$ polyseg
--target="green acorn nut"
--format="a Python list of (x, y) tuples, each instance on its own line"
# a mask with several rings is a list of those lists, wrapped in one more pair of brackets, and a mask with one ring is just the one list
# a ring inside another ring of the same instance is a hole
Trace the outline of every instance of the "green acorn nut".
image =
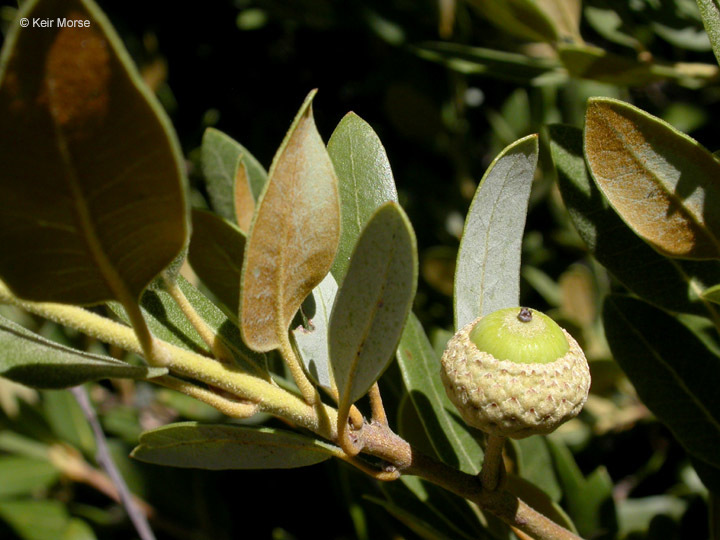
[(590, 375), (587, 361), (582, 350), (574, 338), (547, 316), (535, 310), (517, 307), (498, 310), (463, 327), (449, 342), (441, 360), (441, 377), (449, 397), (467, 423), (492, 435), (521, 439), (532, 435), (550, 433), (560, 425), (578, 414), (586, 401), (590, 385)]

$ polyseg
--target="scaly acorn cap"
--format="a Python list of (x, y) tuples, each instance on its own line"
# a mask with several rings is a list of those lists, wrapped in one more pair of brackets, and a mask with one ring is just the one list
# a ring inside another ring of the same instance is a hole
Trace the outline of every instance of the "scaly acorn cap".
[(499, 310), (466, 325), (451, 338), (441, 359), (441, 377), (447, 393), (466, 423), (493, 435), (521, 439), (532, 435), (550, 433), (560, 425), (578, 414), (586, 401), (590, 385), (590, 373), (585, 355), (575, 339), (546, 315), (534, 310), (516, 307)]

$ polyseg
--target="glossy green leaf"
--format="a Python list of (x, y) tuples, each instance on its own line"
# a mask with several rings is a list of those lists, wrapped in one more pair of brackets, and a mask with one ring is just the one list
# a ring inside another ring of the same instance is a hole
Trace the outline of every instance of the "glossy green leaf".
[(616, 511), (612, 495), (613, 483), (604, 467), (599, 467), (586, 478), (582, 474), (571, 453), (564, 444), (550, 437), (547, 441), (564, 495), (564, 505), (573, 521), (581, 537), (586, 538), (602, 535), (609, 538), (613, 538), (618, 529)]
[(697, 4), (700, 10), (704, 26), (711, 43), (713, 51), (718, 62), (720, 63), (720, 5), (717, 0), (697, 0)]
[(2, 481), (0, 485), (0, 499), (14, 498), (23, 495), (32, 495), (50, 488), (60, 478), (60, 472), (47, 460), (18, 456), (0, 456), (0, 477)]
[(406, 389), (436, 453), (439, 458), (448, 465), (470, 474), (478, 474), (484, 453), (478, 441), (482, 440), (482, 433), (467, 426), (448, 397), (440, 379), (440, 360), (430, 343), (418, 319), (411, 313), (397, 350), (397, 357)]
[(70, 516), (64, 504), (57, 500), (43, 500), (19, 499), (17, 500), (6, 500), (0, 501), (0, 519), (8, 523), (22, 540), (56, 540), (61, 539), (70, 522)]
[(552, 459), (544, 436), (533, 436), (511, 442), (517, 447), (518, 469), (518, 474), (548, 495), (552, 501), (558, 502), (563, 494), (552, 466)]
[(188, 254), (188, 259), (194, 271), (208, 288), (228, 309), (230, 313), (237, 314), (239, 306), (240, 286), (243, 257), (246, 240), (245, 236), (239, 228), (230, 222), (208, 211), (193, 209), (192, 214), (193, 229)]
[(420, 57), (427, 60), (443, 64), (449, 68), (464, 74), (477, 74), (521, 84), (530, 84), (534, 86), (553, 85), (561, 84), (568, 81), (567, 72), (557, 60), (545, 58), (536, 58), (521, 54), (446, 42), (426, 42), (411, 48)]
[(392, 201), (379, 207), (363, 230), (352, 255), (350, 264), (331, 313), (329, 333), (329, 346), (334, 377), (339, 389), (341, 410), (362, 397), (385, 370), (391, 361), (414, 298), (417, 282), (417, 256), (415, 236), (410, 223), (401, 207)]
[(707, 286), (714, 284), (720, 274), (720, 264), (716, 261), (690, 261), (666, 258), (659, 254), (629, 229), (611, 207), (590, 177), (583, 155), (581, 130), (571, 126), (554, 125), (549, 127), (551, 153), (557, 169), (559, 188), (573, 223), (592, 254), (621, 282), (633, 292), (644, 299), (659, 306), (675, 311), (700, 314), (706, 314), (706, 309), (700, 301), (700, 295)]
[[(201, 148), (201, 156), (202, 170), (204, 175), (211, 204), (216, 213), (231, 222), (241, 224), (248, 218), (247, 212), (249, 201), (237, 196), (238, 188), (237, 183), (244, 183), (253, 199), (257, 200), (267, 180), (267, 172), (246, 148), (226, 134), (214, 128), (207, 128), (203, 136)], [(238, 198), (245, 202), (238, 205)]]
[(58, 439), (75, 447), (89, 457), (94, 457), (96, 450), (95, 438), (91, 427), (78, 403), (72, 393), (66, 390), (44, 392), (42, 397), (44, 414), (53, 432)]
[(632, 382), (645, 405), (666, 425), (689, 453), (715, 466), (720, 466), (720, 455), (717, 450), (720, 444), (720, 397), (714, 386), (707, 381), (720, 380), (720, 357), (710, 351), (694, 333), (670, 315), (639, 300), (618, 296), (611, 296), (606, 299), (603, 309), (603, 320), (607, 339), (614, 357)]
[[(430, 527), (429, 531), (435, 531), (441, 534), (440, 538), (467, 539), (488, 539), (492, 538), (488, 531), (482, 525), (477, 511), (473, 511), (467, 501), (437, 486), (417, 477), (404, 475), (396, 482), (386, 483), (381, 486), (382, 491), (387, 498), (386, 502), (393, 506), (387, 509), (397, 518), (408, 516), (415, 516), (416, 520), (420, 517), (425, 525)], [(404, 514), (397, 514), (391, 509), (400, 510)], [(424, 525), (420, 529), (428, 530)]]
[(306, 371), (315, 382), (326, 389), (336, 389), (331, 366), (328, 339), (330, 316), (338, 287), (333, 276), (330, 272), (325, 278), (313, 291), (311, 295), (303, 304), (301, 310), (305, 323), (293, 329), (292, 333)]
[(553, 43), (559, 39), (558, 31), (553, 22), (535, 0), (507, 0), (500, 2), (493, 0), (470, 0), (470, 4), (477, 8), (478, 13), (490, 21), (505, 32), (528, 41), (544, 41)]
[[(549, 495), (529, 480), (511, 473), (506, 476), (505, 489), (522, 500), (534, 509), (561, 526), (574, 532), (577, 532), (574, 524), (570, 518), (556, 503)], [(549, 466), (552, 471), (552, 462), (550, 462)]]
[(338, 454), (337, 450), (327, 443), (291, 432), (269, 428), (251, 428), (234, 425), (213, 425), (184, 422), (169, 425), (143, 433), (140, 438), (140, 444), (132, 451), (132, 457), (145, 462), (171, 466), (217, 470), (228, 469), (280, 469), (300, 467), (316, 464)]
[(520, 257), (529, 195), (538, 157), (538, 135), (531, 135), (517, 141), (503, 150), (492, 162), (481, 181), (468, 212), (458, 254), (455, 278), (455, 328), (459, 329), (479, 316), (504, 308), (519, 305)]
[(183, 249), (187, 235), (184, 162), (169, 120), (142, 81), (110, 23), (91, 0), (31, 0), (24, 3), (18, 16), (36, 19), (89, 20), (89, 27), (45, 27), (41, 36), (31, 27), (12, 24), (0, 57), (0, 201), (0, 275), (18, 296), (32, 300), (87, 304), (113, 299), (131, 302)]
[(420, 538), (424, 540), (445, 540), (448, 538), (447, 533), (436, 525), (428, 522), (427, 515), (416, 511), (409, 511), (401, 505), (378, 497), (370, 496), (366, 496), (365, 499), (382, 507), (407, 527)]
[[(674, 495), (657, 495), (638, 498), (627, 498), (618, 502), (619, 533), (623, 539), (632, 534), (644, 534), (649, 530), (652, 521), (660, 515), (668, 519), (672, 522), (680, 522), (688, 507), (688, 501)], [(661, 538), (676, 538), (665, 525)], [(659, 538), (647, 532), (649, 538)]]
[[(149, 290), (144, 293), (141, 303), (144, 317), (153, 335), (172, 344), (197, 352), (210, 354), (210, 350), (168, 292), (161, 290)], [(190, 303), (208, 325), (225, 343), (243, 368), (250, 371), (264, 370), (267, 362), (265, 356), (249, 349), (242, 340), (236, 324), (218, 307), (184, 278), (179, 277), (177, 284)], [(121, 306), (117, 303), (112, 302), (107, 305), (118, 317), (127, 322), (127, 318)]]
[(614, 209), (633, 230), (663, 255), (692, 259), (720, 259), (720, 189), (715, 180), (720, 173), (720, 163), (705, 149), (692, 139), (676, 130), (666, 123), (625, 102), (604, 98), (593, 98), (588, 103), (584, 136), (585, 156), (593, 177)]
[(349, 264), (351, 254), (364, 226), (379, 206), (388, 201), (398, 201), (397, 193), (389, 162), (384, 148), (379, 138), (370, 125), (352, 112), (346, 115), (337, 126), (328, 143), (328, 151), (338, 178), (341, 207), (341, 235), (337, 254), (332, 268), (332, 272), (337, 282), (342, 283)]
[(325, 146), (317, 131), (312, 112), (313, 91), (305, 100), (274, 160), (265, 189), (259, 201), (246, 246), (242, 275), (240, 310), (241, 327), (244, 340), (254, 351), (263, 352), (278, 348), (302, 302), (327, 274), (334, 260), (340, 234), (340, 215), (337, 179)]
[(142, 366), (133, 366), (110, 357), (93, 354), (63, 346), (48, 340), (0, 316), (0, 375), (25, 385), (37, 388), (66, 388), (87, 382), (108, 378), (124, 378), (143, 379), (158, 376), (167, 373), (166, 368), (150, 368)]

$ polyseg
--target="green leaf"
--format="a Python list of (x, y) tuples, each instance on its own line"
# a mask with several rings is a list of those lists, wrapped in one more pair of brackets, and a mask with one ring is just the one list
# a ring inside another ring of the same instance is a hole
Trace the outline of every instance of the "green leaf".
[(31, 495), (48, 489), (60, 478), (60, 472), (49, 461), (21, 456), (0, 456), (0, 477), (2, 481), (0, 485), (0, 499), (14, 498), (21, 495)]
[(66, 528), (63, 533), (61, 540), (96, 540), (96, 536), (93, 530), (85, 521), (75, 518), (71, 518), (68, 523)]
[(492, 162), (481, 181), (468, 212), (458, 254), (455, 278), (455, 328), (459, 329), (478, 317), (500, 309), (519, 305), (520, 255), (529, 195), (538, 157), (538, 135), (531, 135), (517, 141), (503, 150)]
[(363, 230), (352, 255), (350, 264), (332, 310), (329, 331), (329, 346), (334, 377), (340, 394), (339, 408), (342, 410), (363, 396), (389, 365), (411, 307), (416, 288), (418, 268), (415, 236), (410, 223), (401, 207), (396, 202), (388, 202), (378, 208)]
[(716, 304), (720, 304), (720, 285), (715, 285), (702, 292), (702, 297)]
[(388, 201), (398, 201), (397, 193), (389, 162), (384, 148), (379, 138), (370, 125), (351, 111), (339, 122), (328, 143), (328, 151), (338, 178), (341, 207), (341, 234), (337, 254), (332, 268), (332, 272), (337, 282), (341, 284), (347, 271), (352, 252), (364, 226), (379, 206)]
[(629, 227), (661, 253), (667, 256), (691, 259), (720, 259), (720, 191), (716, 179), (720, 173), (720, 163), (705, 149), (692, 139), (673, 128), (668, 124), (624, 102), (606, 98), (594, 98), (588, 102), (584, 138), (586, 160), (593, 177), (613, 207)]
[(240, 310), (241, 327), (244, 340), (253, 351), (266, 352), (279, 347), (296, 312), (305, 298), (322, 280), (329, 271), (335, 257), (340, 233), (339, 199), (337, 181), (331, 160), (316, 128), (312, 113), (313, 90), (304, 102), (274, 159), (266, 186), (259, 201), (246, 246), (242, 275)]
[(584, 478), (571, 453), (563, 443), (549, 437), (547, 441), (564, 495), (564, 505), (583, 539), (598, 536), (613, 538), (618, 529), (616, 512), (612, 495), (613, 483), (604, 467), (598, 467), (588, 478)]
[(711, 43), (713, 51), (719, 64), (720, 62), (720, 6), (717, 0), (697, 0), (697, 4), (700, 10), (704, 26)]
[(14, 500), (0, 501), (0, 518), (9, 524), (22, 540), (56, 540), (62, 537), (70, 522), (70, 517), (64, 504), (56, 500), (29, 500), (20, 499)]
[(25, 385), (37, 388), (65, 388), (92, 381), (108, 378), (121, 378), (144, 379), (166, 374), (168, 369), (130, 365), (110, 357), (88, 353), (63, 346), (43, 338), (5, 318), (0, 317), (0, 375)]
[(700, 294), (706, 286), (714, 284), (720, 274), (720, 264), (716, 261), (690, 261), (666, 258), (659, 254), (629, 229), (611, 207), (590, 177), (585, 164), (582, 147), (582, 130), (570, 126), (554, 125), (549, 127), (551, 153), (558, 173), (558, 184), (569, 214), (576, 228), (592, 254), (625, 286), (640, 297), (659, 306), (675, 311), (700, 314), (706, 314), (706, 309), (700, 301)]
[(518, 472), (521, 477), (531, 482), (549, 496), (552, 501), (558, 502), (562, 495), (562, 491), (552, 467), (552, 459), (544, 436), (532, 436), (523, 439), (511, 441), (517, 447), (518, 467)]
[(95, 438), (92, 429), (83, 412), (72, 393), (66, 390), (59, 391), (47, 391), (43, 393), (43, 409), (47, 420), (53, 432), (60, 440), (73, 446), (82, 451), (86, 456), (94, 457), (96, 450)]
[(397, 351), (397, 357), (405, 386), (430, 441), (439, 459), (448, 465), (470, 474), (477, 474), (480, 470), (483, 454), (479, 441), (482, 437), (482, 433), (471, 428), (466, 425), (447, 396), (440, 378), (440, 362), (425, 333), (418, 319), (412, 313), (404, 329)]
[[(385, 483), (380, 486), (387, 499), (386, 503), (392, 505), (388, 510), (397, 518), (407, 525), (406, 518), (414, 517), (416, 521), (420, 520), (421, 524), (418, 530), (433, 531), (441, 536), (429, 536), (434, 538), (473, 539), (490, 539), (491, 535), (485, 530), (478, 518), (478, 512), (472, 509), (467, 501), (433, 484), (414, 476), (403, 475), (397, 482)], [(400, 514), (395, 512), (399, 510)]]
[(237, 314), (239, 307), (240, 285), (243, 257), (246, 240), (245, 236), (237, 226), (210, 212), (193, 208), (192, 213), (192, 220), (193, 228), (188, 255), (188, 259), (194, 271), (208, 288), (228, 309), (230, 313)]
[(251, 428), (232, 425), (205, 425), (192, 422), (184, 422), (169, 425), (143, 433), (140, 438), (140, 444), (132, 451), (132, 457), (145, 462), (178, 467), (218, 470), (227, 469), (280, 469), (300, 467), (316, 464), (339, 454), (332, 445), (306, 436), (270, 428)]
[(493, 0), (470, 0), (470, 4), (474, 6), (480, 14), (501, 29), (511, 35), (529, 41), (545, 41), (551, 43), (556, 42), (559, 38), (557, 28), (535, 1), (531, 0), (507, 0), (500, 2)]
[(720, 444), (720, 397), (714, 387), (708, 381), (720, 380), (720, 357), (710, 351), (695, 334), (673, 317), (639, 300), (618, 296), (611, 296), (606, 299), (603, 309), (603, 319), (607, 339), (614, 357), (634, 385), (642, 401), (668, 428), (689, 453), (715, 466), (720, 466), (720, 456), (717, 451)]
[(442, 64), (449, 68), (464, 74), (481, 74), (492, 78), (536, 86), (564, 84), (568, 79), (567, 72), (558, 61), (554, 59), (530, 57), (522, 54), (477, 47), (471, 47), (461, 44), (445, 42), (427, 42), (410, 48), (421, 58)]
[[(570, 518), (556, 503), (549, 495), (529, 480), (511, 473), (506, 476), (505, 489), (522, 500), (534, 509), (553, 521), (558, 524), (574, 532), (577, 532), (574, 524)], [(552, 472), (552, 462), (550, 461), (549, 466)]]
[[(143, 295), (141, 305), (144, 317), (153, 335), (172, 344), (197, 352), (211, 354), (208, 347), (167, 291), (159, 290), (148, 290)], [(239, 330), (234, 322), (219, 308), (196, 288), (180, 276), (176, 283), (189, 302), (210, 327), (227, 345), (243, 368), (249, 371), (264, 370), (267, 364), (266, 357), (251, 350), (242, 341)], [(127, 323), (127, 318), (123, 309), (119, 304), (111, 302), (107, 306), (119, 317)]]
[(183, 158), (176, 137), (164, 112), (142, 81), (110, 23), (91, 0), (32, 0), (24, 2), (19, 16), (31, 19), (89, 20), (89, 28), (53, 27), (44, 29), (40, 40), (35, 29), (12, 24), (0, 57), (0, 201), (0, 274), (17, 296), (31, 300), (86, 304), (115, 299), (130, 303), (183, 250), (188, 232)]
[(211, 204), (216, 213), (233, 223), (237, 223), (244, 230), (248, 230), (241, 225), (249, 222), (252, 217), (252, 201), (258, 199), (267, 180), (267, 172), (247, 149), (226, 134), (214, 128), (207, 128), (203, 136), (201, 148), (201, 163)]
[(558, 49), (559, 58), (573, 77), (592, 80), (608, 84), (627, 86), (642, 86), (677, 76), (669, 67), (664, 70), (658, 69), (657, 65), (611, 53), (601, 48), (584, 44), (561, 44)]
[(292, 330), (296, 345), (306, 372), (319, 385), (327, 389), (337, 389), (331, 367), (328, 340), (328, 334), (331, 311), (338, 288), (333, 276), (330, 272), (325, 278), (313, 291), (303, 304), (301, 310), (306, 323)]
[(428, 522), (427, 515), (417, 511), (410, 511), (405, 508), (406, 504), (400, 505), (406, 501), (401, 499), (401, 503), (395, 503), (378, 497), (370, 496), (365, 496), (366, 500), (381, 506), (423, 540), (445, 540), (449, 537), (446, 531), (440, 529), (434, 524)]

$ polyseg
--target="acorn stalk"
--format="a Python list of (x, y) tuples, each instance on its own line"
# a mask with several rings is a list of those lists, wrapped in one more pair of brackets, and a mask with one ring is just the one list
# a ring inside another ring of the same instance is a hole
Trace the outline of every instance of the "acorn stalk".
[(578, 414), (586, 401), (590, 385), (590, 372), (585, 355), (575, 339), (546, 315), (528, 308), (506, 308), (477, 319), (459, 330), (449, 342), (441, 361), (441, 377), (449, 397), (467, 423), (491, 435), (519, 439), (533, 435), (550, 433), (560, 425)]

